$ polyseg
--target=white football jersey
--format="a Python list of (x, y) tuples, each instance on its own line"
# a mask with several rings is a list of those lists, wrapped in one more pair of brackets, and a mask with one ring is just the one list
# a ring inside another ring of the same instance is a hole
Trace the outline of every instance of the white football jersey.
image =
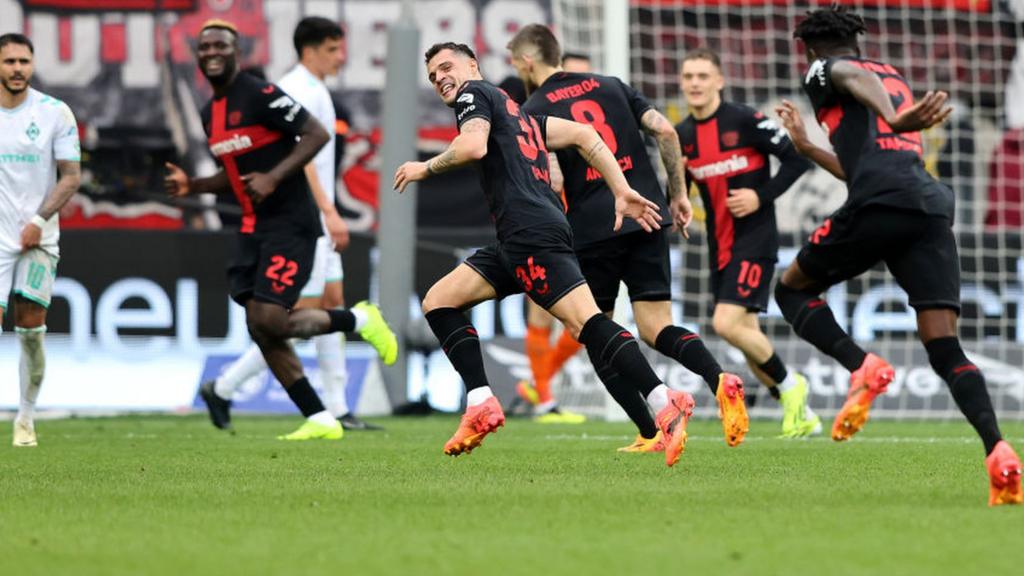
[[(56, 161), (61, 160), (80, 161), (80, 148), (76, 120), (69, 107), (64, 102), (30, 88), (28, 96), (22, 104), (13, 109), (0, 108), (0, 252), (17, 253), (21, 252), (20, 239), (21, 231), (37, 212), (57, 180)], [(56, 213), (43, 228), (41, 248), (58, 257), (59, 218)]]
[(276, 84), (300, 104), (321, 123), (330, 136), (329, 142), (318, 152), (313, 161), (321, 186), (330, 202), (334, 203), (336, 186), (335, 145), (335, 127), (336, 117), (333, 102), (325, 84), (300, 63), (290, 71)]

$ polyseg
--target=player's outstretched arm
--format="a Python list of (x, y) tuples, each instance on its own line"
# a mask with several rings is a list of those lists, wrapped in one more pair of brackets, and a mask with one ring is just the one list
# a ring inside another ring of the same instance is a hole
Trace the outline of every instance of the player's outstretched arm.
[(246, 191), (252, 198), (254, 202), (259, 203), (275, 191), (281, 182), (309, 163), (325, 144), (329, 142), (330, 137), (325, 128), (314, 117), (309, 116), (303, 124), (299, 131), (299, 140), (290, 153), (285, 157), (267, 173), (256, 172), (242, 175), (241, 179), (245, 184)]
[(831, 68), (832, 82), (838, 91), (848, 93), (859, 101), (873, 110), (896, 132), (912, 132), (927, 129), (946, 120), (952, 112), (952, 107), (945, 105), (949, 95), (942, 91), (929, 91), (920, 101), (898, 113), (894, 109), (890, 95), (881, 80), (876, 74), (845, 61), (838, 61)]
[(790, 139), (797, 151), (834, 175), (841, 180), (845, 180), (845, 174), (836, 155), (815, 145), (807, 136), (806, 129), (799, 111), (793, 103), (784, 99), (781, 104), (775, 109), (789, 135)]
[(623, 217), (627, 216), (637, 221), (645, 231), (651, 232), (660, 228), (658, 223), (661, 219), (657, 205), (646, 199), (630, 187), (621, 170), (617, 161), (593, 127), (587, 125), (549, 116), (546, 120), (546, 143), (548, 148), (556, 150), (575, 147), (587, 163), (599, 172), (614, 195), (616, 213), (614, 230), (618, 231), (621, 227)]
[(22, 229), (21, 238), (21, 244), (23, 249), (31, 248), (39, 245), (42, 237), (42, 225), (61, 209), (66, 204), (79, 188), (80, 182), (80, 162), (76, 160), (56, 160), (59, 179), (48, 193), (37, 213)]
[(207, 193), (216, 194), (230, 191), (230, 183), (227, 174), (222, 170), (212, 176), (200, 178), (191, 178), (178, 166), (169, 162), (165, 162), (166, 174), (164, 180), (164, 188), (166, 193), (173, 198), (178, 198), (193, 194), (200, 194)]
[(482, 117), (468, 119), (462, 124), (459, 135), (451, 142), (445, 151), (425, 162), (417, 162), (413, 161), (402, 164), (395, 173), (393, 188), (401, 193), (409, 183), (423, 180), (430, 176), (443, 173), (481, 159), (487, 154), (490, 122)]

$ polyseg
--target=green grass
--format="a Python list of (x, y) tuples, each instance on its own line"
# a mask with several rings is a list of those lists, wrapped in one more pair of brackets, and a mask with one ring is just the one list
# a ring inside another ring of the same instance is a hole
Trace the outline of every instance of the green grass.
[[(1024, 508), (987, 508), (987, 483), (981, 447), (966, 423), (871, 423), (853, 442), (837, 445), (828, 440), (788, 441), (774, 439), (776, 423), (755, 421), (747, 442), (738, 449), (726, 448), (716, 422), (694, 421), (686, 454), (674, 469), (664, 467), (662, 455), (620, 455), (613, 450), (632, 438), (628, 424), (540, 425), (515, 419), (471, 455), (452, 460), (440, 451), (456, 424), (455, 418), (385, 419), (386, 433), (349, 433), (341, 442), (281, 443), (273, 437), (298, 425), (298, 418), (238, 417), (236, 436), (217, 432), (200, 416), (66, 420), (38, 422), (40, 448), (0, 448), (0, 574), (36, 574), (636, 574), (655, 571), (660, 574), (1009, 574), (1019, 572), (1024, 555)], [(1005, 423), (1004, 434), (1024, 446), (1024, 423)]]

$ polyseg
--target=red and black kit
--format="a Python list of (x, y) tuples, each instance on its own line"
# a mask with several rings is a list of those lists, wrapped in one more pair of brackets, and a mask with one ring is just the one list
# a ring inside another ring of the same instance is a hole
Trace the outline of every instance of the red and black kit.
[(538, 304), (548, 309), (571, 290), (585, 282), (572, 249), (572, 233), (559, 201), (550, 186), (548, 153), (545, 144), (546, 116), (529, 117), (503, 91), (485, 81), (468, 81), (460, 90), (453, 107), (459, 128), (475, 117), (486, 121), (490, 124), (486, 155), (476, 166), (497, 232), (498, 243), (479, 250), (465, 261), (495, 288), (498, 298), (524, 292)]
[[(713, 114), (700, 121), (691, 116), (676, 126), (690, 179), (697, 184), (707, 215), (706, 225), (712, 267), (711, 280), (715, 301), (742, 305), (751, 310), (766, 311), (779, 245), (779, 241), (774, 203), (812, 165), (798, 153), (786, 134), (774, 120), (747, 106), (723, 101)], [(742, 188), (754, 189), (760, 200), (759, 210), (745, 217), (736, 219), (725, 205), (731, 191)], [(775, 176), (771, 174), (770, 155), (779, 158), (780, 166)]]
[(231, 188), (243, 212), (240, 231), (228, 272), (231, 297), (242, 305), (250, 298), (280, 304), (288, 308), (294, 305), (312, 270), (316, 239), (322, 232), (317, 210), (304, 174), (300, 169), (280, 183), (275, 191), (259, 204), (255, 204), (246, 192), (242, 176), (253, 173), (266, 173), (292, 152), (303, 125), (309, 118), (308, 112), (278, 87), (241, 72), (223, 97), (213, 99), (202, 109), (201, 116), (211, 152), (229, 178)]
[(819, 121), (827, 131), (846, 178), (849, 196), (845, 204), (812, 233), (810, 241), (796, 257), (803, 271), (827, 287), (858, 275), (883, 260), (902, 288), (908, 293), (910, 305), (917, 309), (948, 308), (959, 310), (959, 259), (953, 231), (954, 195), (950, 188), (934, 179), (925, 169), (922, 158), (921, 137), (918, 132), (897, 133), (878, 115), (851, 95), (839, 91), (832, 83), (832, 67), (839, 62), (846, 62), (878, 75), (889, 94), (894, 108), (898, 113), (913, 105), (913, 96), (905, 80), (892, 65), (850, 57), (819, 59), (809, 67), (804, 85)]
[[(661, 301), (671, 299), (667, 228), (648, 235), (634, 220), (626, 219), (620, 231), (614, 232), (614, 197), (601, 175), (584, 160), (576, 150), (566, 149), (556, 153), (564, 179), (564, 198), (568, 221), (572, 227), (575, 242), (574, 246), (581, 268), (599, 306), (604, 311), (612, 311), (621, 281), (627, 285), (631, 300)], [(641, 117), (653, 107), (641, 94), (616, 78), (586, 73), (557, 72), (551, 76), (533, 93), (524, 106), (527, 114), (552, 116), (592, 125), (617, 160), (631, 188), (658, 205), (664, 222), (669, 220), (665, 193), (658, 181), (641, 132)]]

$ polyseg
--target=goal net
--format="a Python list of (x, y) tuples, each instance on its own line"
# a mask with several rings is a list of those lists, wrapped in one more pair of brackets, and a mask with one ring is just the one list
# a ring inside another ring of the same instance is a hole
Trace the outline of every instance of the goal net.
[[(931, 88), (949, 91), (956, 112), (947, 123), (924, 134), (927, 169), (954, 189), (957, 199), (956, 231), (960, 246), (963, 310), (959, 331), (969, 357), (984, 371), (992, 399), (1001, 418), (1024, 418), (1024, 255), (1022, 251), (1021, 192), (1024, 182), (1024, 3), (975, 0), (872, 0), (845, 2), (865, 17), (869, 31), (861, 43), (865, 56), (892, 64), (903, 73), (918, 97)], [(813, 118), (800, 87), (806, 60), (791, 35), (796, 23), (816, 2), (712, 0), (631, 0), (628, 12), (629, 81), (677, 123), (688, 114), (677, 79), (683, 54), (697, 46), (708, 46), (721, 54), (726, 82), (725, 99), (754, 106), (774, 117), (773, 105), (786, 97), (804, 108), (805, 119)], [(826, 296), (839, 320), (862, 346), (889, 359), (897, 368), (897, 377), (872, 414), (896, 417), (948, 417), (959, 414), (943, 383), (931, 370), (924, 350), (917, 338), (915, 316), (902, 291), (881, 266), (856, 279), (831, 289)], [(755, 380), (738, 353), (713, 336), (710, 323), (709, 267), (702, 222), (673, 255), (677, 319), (698, 329), (721, 361), (753, 384)], [(776, 203), (782, 243), (776, 279), (813, 229), (846, 199), (845, 186), (818, 168), (807, 175)], [(839, 408), (847, 391), (848, 372), (794, 336), (774, 304), (761, 322), (786, 364), (808, 376), (813, 407), (830, 414)], [(555, 28), (566, 49), (591, 55), (598, 70), (611, 47), (601, 0), (552, 0)], [(703, 383), (652, 352), (651, 358), (670, 384), (694, 392), (702, 409), (711, 410), (715, 404)], [(582, 393), (600, 384), (592, 378), (563, 379), (564, 397), (590, 403), (595, 396)], [(748, 394), (758, 394), (757, 412), (778, 410), (761, 387), (750, 384)], [(578, 407), (593, 413), (592, 404)]]

